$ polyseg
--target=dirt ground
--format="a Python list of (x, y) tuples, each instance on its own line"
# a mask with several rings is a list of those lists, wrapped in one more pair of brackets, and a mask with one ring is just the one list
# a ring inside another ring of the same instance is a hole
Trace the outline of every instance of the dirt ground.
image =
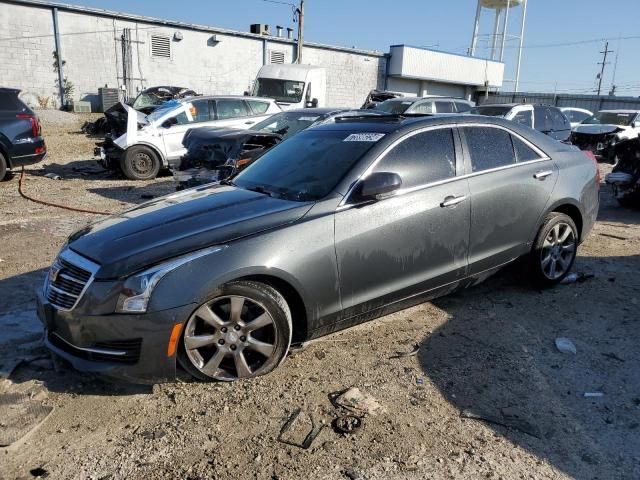
[[(574, 271), (595, 275), (585, 281), (542, 292), (530, 288), (516, 265), (476, 287), (384, 318), (316, 342), (290, 356), (277, 371), (256, 380), (231, 384), (179, 381), (150, 387), (119, 383), (75, 371), (49, 356), (40, 343), (41, 327), (36, 318), (33, 291), (41, 286), (45, 271), (70, 233), (96, 217), (35, 204), (18, 196), (18, 175), (0, 185), (0, 371), (9, 378), (0, 379), (0, 411), (16, 412), (30, 401), (46, 411), (27, 410), (19, 418), (25, 428), (42, 422), (25, 437), (0, 451), (0, 478), (121, 479), (187, 478), (192, 479), (477, 479), (633, 479), (640, 478), (640, 212), (620, 208), (605, 187), (601, 191), (600, 221), (580, 250)], [(43, 119), (49, 154), (45, 162), (27, 169), (24, 188), (28, 194), (47, 201), (110, 212), (174, 190), (170, 176), (147, 182), (131, 182), (102, 171), (92, 157), (93, 140), (78, 131), (87, 116), (69, 116), (56, 123)], [(336, 433), (329, 424), (340, 413), (328, 398), (331, 393), (353, 386), (376, 398), (386, 411), (365, 418), (360, 430), (350, 436)], [(324, 427), (308, 450), (278, 441), (281, 428), (298, 408), (302, 411), (286, 438), (300, 443), (313, 423)], [(560, 353), (553, 344), (556, 337), (569, 337), (577, 347), (577, 354)], [(0, 437), (11, 427), (9, 417), (0, 417)], [(393, 358), (397, 352), (410, 352), (418, 345), (418, 355)], [(46, 173), (60, 174), (63, 180), (47, 179)]]

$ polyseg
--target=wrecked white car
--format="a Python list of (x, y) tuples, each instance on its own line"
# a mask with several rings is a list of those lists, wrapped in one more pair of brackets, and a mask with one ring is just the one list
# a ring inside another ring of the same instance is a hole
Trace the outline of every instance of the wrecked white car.
[(133, 180), (148, 180), (156, 177), (160, 169), (168, 166), (170, 160), (177, 159), (187, 152), (181, 142), (188, 129), (203, 127), (231, 127), (244, 129), (281, 111), (280, 107), (271, 99), (251, 97), (214, 96), (216, 97), (201, 97), (170, 101), (146, 116), (128, 105), (121, 103), (106, 114), (112, 133), (106, 136), (104, 142), (98, 143), (94, 153), (101, 158), (107, 168), (120, 168), (126, 177)]
[(604, 110), (596, 113), (574, 128), (571, 139), (573, 144), (584, 150), (590, 150), (598, 160), (611, 163), (616, 163), (615, 147), (620, 141), (638, 138), (640, 131), (640, 111), (634, 110)]

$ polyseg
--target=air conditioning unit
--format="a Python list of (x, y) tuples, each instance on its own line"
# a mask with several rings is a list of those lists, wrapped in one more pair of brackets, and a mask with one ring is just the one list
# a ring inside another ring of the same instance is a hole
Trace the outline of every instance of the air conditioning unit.
[(267, 24), (252, 24), (250, 27), (250, 33), (262, 35), (270, 35), (269, 29), (269, 25)]
[(91, 113), (91, 104), (90, 102), (82, 101), (73, 101), (72, 104), (73, 108), (73, 112), (78, 113)]
[(119, 94), (119, 90), (116, 88), (108, 88), (100, 88), (98, 89), (100, 100), (101, 111), (103, 112), (107, 110), (112, 106), (116, 104), (120, 101)]

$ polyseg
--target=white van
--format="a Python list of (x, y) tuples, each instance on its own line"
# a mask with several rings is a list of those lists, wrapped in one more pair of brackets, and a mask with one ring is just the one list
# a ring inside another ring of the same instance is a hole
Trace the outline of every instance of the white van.
[(189, 129), (204, 127), (230, 127), (246, 129), (278, 112), (282, 111), (273, 99), (236, 96), (214, 96), (210, 97), (195, 97), (167, 102), (147, 116), (127, 105), (120, 103), (118, 108), (105, 112), (113, 134), (105, 138), (105, 142), (97, 147), (94, 153), (101, 158), (105, 166), (120, 168), (126, 177), (133, 180), (145, 180), (155, 178), (161, 168), (168, 167), (171, 160), (178, 159), (187, 152), (181, 141)]
[(298, 108), (314, 108), (326, 106), (326, 72), (324, 68), (309, 65), (289, 64), (270, 64), (262, 67), (258, 73), (251, 95), (255, 97), (265, 97), (274, 99), (283, 110)]

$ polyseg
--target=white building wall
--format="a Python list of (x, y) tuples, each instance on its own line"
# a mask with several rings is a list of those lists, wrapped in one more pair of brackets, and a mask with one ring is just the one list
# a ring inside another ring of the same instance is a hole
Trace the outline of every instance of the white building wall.
[[(120, 39), (124, 28), (129, 28), (131, 33), (132, 67), (130, 92), (131, 96), (143, 88), (156, 85), (174, 85), (188, 87), (204, 94), (241, 94), (251, 88), (256, 75), (264, 60), (264, 48), (285, 51), (285, 62), (294, 61), (295, 47), (293, 41), (277, 40), (273, 37), (256, 37), (196, 30), (174, 25), (164, 25), (125, 18), (118, 18), (62, 9), (58, 13), (65, 76), (74, 86), (74, 100), (91, 100), (95, 108), (98, 104), (98, 88), (108, 86), (112, 88), (122, 85), (122, 47)], [(36, 105), (36, 96), (47, 96), (58, 102), (58, 98), (52, 53), (55, 49), (52, 9), (38, 5), (6, 3), (0, 0), (0, 26), (4, 39), (0, 41), (0, 85), (20, 88), (29, 104)], [(386, 59), (382, 54), (369, 54), (305, 45), (304, 63), (325, 67), (327, 71), (328, 106), (360, 107), (370, 89), (384, 87)], [(171, 41), (172, 58), (151, 57), (151, 34), (170, 36)], [(182, 32), (183, 40), (173, 40), (175, 32)], [(218, 42), (210, 41), (215, 33)]]
[(15, 87), (23, 89), (24, 98), (34, 105), (38, 105), (37, 95), (43, 100), (48, 99), (53, 100), (57, 98), (58, 92), (56, 85), (57, 75), (54, 71), (52, 53), (55, 49), (53, 33), (53, 17), (50, 9), (25, 9), (24, 7), (10, 4), (1, 4), (0, 9), (0, 86), (9, 87)]

